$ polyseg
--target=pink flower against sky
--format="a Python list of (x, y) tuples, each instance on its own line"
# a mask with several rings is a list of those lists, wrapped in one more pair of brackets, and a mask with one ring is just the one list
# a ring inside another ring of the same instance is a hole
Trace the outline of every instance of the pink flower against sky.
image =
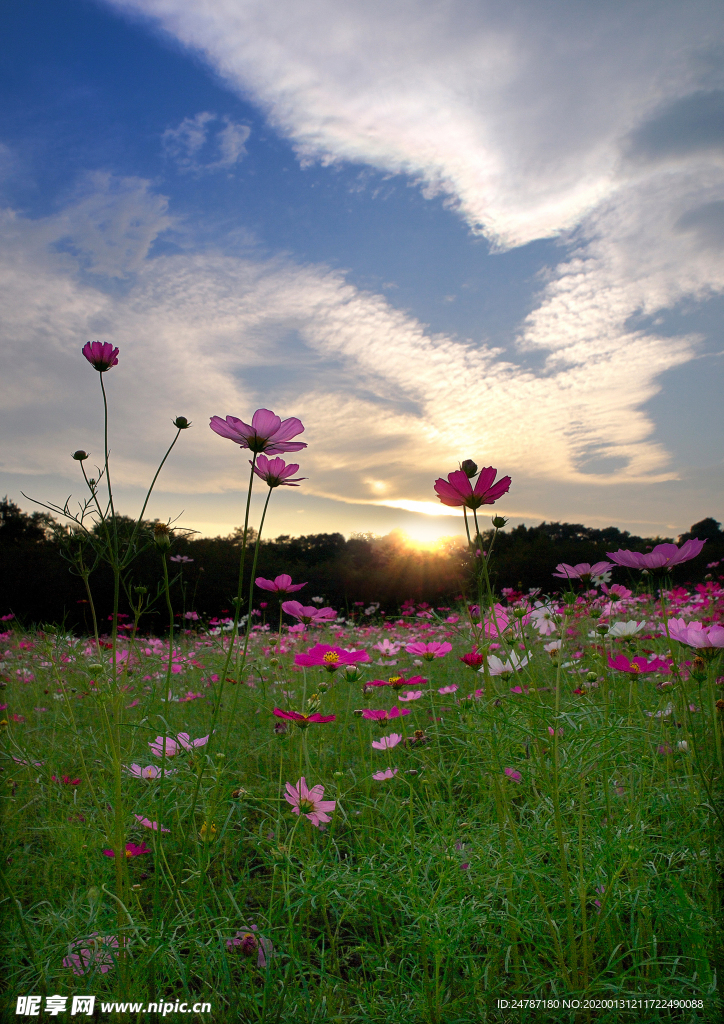
[(384, 781), (393, 778), (399, 770), (398, 768), (387, 768), (387, 769), (373, 773), (372, 779), (376, 781)]
[[(707, 626), (697, 620), (687, 624), (684, 619), (670, 619), (668, 623), (669, 635), (674, 639), (689, 646), (701, 649), (710, 648), (724, 648), (724, 626), (716, 624)], [(661, 633), (665, 635), (665, 629), (661, 628)]]
[(211, 417), (210, 426), (219, 435), (232, 440), (242, 448), (246, 448), (255, 453), (280, 454), (287, 452), (295, 452), (307, 447), (305, 442), (292, 442), (290, 439), (303, 432), (304, 427), (299, 419), (292, 417), (283, 421), (270, 410), (260, 409), (253, 414), (251, 425), (229, 414), (224, 420), (218, 416)]
[(338, 647), (322, 644), (318, 644), (305, 652), (301, 652), (295, 655), (295, 664), (305, 667), (313, 667), (320, 666), (326, 668), (329, 672), (333, 672), (341, 666), (346, 666), (369, 662), (370, 658), (366, 651), (362, 650), (356, 651), (350, 651)]
[[(157, 831), (159, 830), (159, 822), (149, 820), (149, 819), (141, 815), (134, 814), (134, 818), (143, 826), (152, 830)], [(170, 829), (161, 826), (160, 831), (163, 833), (169, 833)]]
[(97, 341), (88, 341), (82, 350), (82, 353), (95, 369), (102, 373), (106, 371), (113, 366), (117, 365), (119, 349), (113, 347), (110, 343)]
[(160, 778), (163, 774), (167, 776), (177, 773), (177, 769), (165, 769), (165, 772), (161, 767), (152, 765), (144, 767), (134, 763), (127, 767), (123, 770), (128, 774), (134, 777), (146, 779), (155, 779)]
[(272, 488), (280, 486), (298, 486), (301, 481), (308, 478), (293, 478), (294, 473), (300, 469), (298, 464), (287, 464), (279, 456), (269, 460), (264, 454), (258, 454), (254, 469), (254, 473)]
[(332, 800), (323, 800), (324, 788), (321, 784), (309, 789), (303, 776), (294, 787), (287, 781), (285, 798), (292, 808), (293, 814), (303, 814), (316, 827), (331, 820), (328, 814), (336, 808), (336, 802)]
[(388, 736), (384, 736), (380, 739), (372, 742), (372, 747), (379, 750), (391, 749), (401, 742), (402, 738), (402, 734), (392, 733)]
[(273, 581), (260, 577), (256, 578), (255, 583), (259, 588), (264, 590), (282, 594), (291, 593), (299, 590), (306, 586), (308, 583), (292, 584), (292, 577), (287, 574), (279, 574)]
[(601, 576), (606, 572), (613, 568), (613, 564), (605, 561), (599, 561), (592, 565), (588, 563), (580, 563), (573, 566), (566, 563), (561, 563), (555, 567), (558, 571), (551, 575), (566, 579), (581, 579), (589, 582), (592, 578)]
[(452, 650), (452, 645), (448, 642), (431, 642), (427, 643), (421, 642), (415, 642), (406, 645), (405, 650), (409, 653), (428, 661), (443, 657)]
[(287, 720), (293, 721), (302, 727), (304, 727), (311, 723), (317, 723), (321, 724), (336, 720), (336, 715), (323, 715), (317, 712), (307, 715), (294, 711), (287, 711), (278, 708), (274, 708), (273, 713), (276, 717)]
[(608, 660), (609, 667), (622, 672), (627, 673), (633, 676), (655, 672), (670, 673), (670, 668), (668, 662), (661, 658), (655, 657), (649, 662), (645, 657), (639, 656), (630, 659), (622, 654), (617, 654), (615, 658), (609, 657)]
[(332, 620), (336, 619), (337, 615), (333, 609), (328, 607), (320, 608), (313, 606), (302, 606), (300, 602), (296, 601), (288, 601), (282, 603), (282, 611), (297, 619), (304, 624), (323, 624)]
[(372, 720), (377, 720), (381, 721), (394, 719), (411, 713), (409, 709), (401, 709), (395, 705), (388, 711), (375, 709), (364, 709), (362, 713), (362, 718)]
[(607, 553), (609, 558), (615, 563), (626, 567), (652, 570), (670, 567), (695, 558), (700, 554), (706, 541), (695, 538), (687, 541), (679, 549), (675, 544), (667, 543), (656, 545), (651, 552), (645, 553), (623, 550), (613, 553)]
[(434, 488), (442, 503), (451, 507), (465, 506), (474, 510), (485, 504), (491, 504), (508, 491), (511, 483), (511, 478), (507, 476), (494, 483), (497, 470), (491, 467), (482, 468), (474, 489), (466, 473), (462, 470), (456, 470), (449, 474), (447, 480), (440, 478), (435, 482)]

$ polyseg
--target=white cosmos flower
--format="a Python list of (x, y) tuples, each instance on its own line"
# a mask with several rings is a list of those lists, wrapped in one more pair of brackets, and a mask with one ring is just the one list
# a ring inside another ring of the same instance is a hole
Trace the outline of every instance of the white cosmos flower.
[(636, 622), (636, 620), (630, 620), (626, 622), (616, 622), (609, 627), (608, 636), (617, 638), (633, 636), (639, 633), (646, 626), (646, 621)]
[[(517, 670), (524, 667), (528, 662), (529, 658), (526, 654), (522, 659), (512, 652), (508, 661), (504, 661), (496, 656), (492, 655), (488, 657), (488, 666), (491, 675), (508, 675), (512, 674)], [(478, 671), (483, 672), (483, 668)]]

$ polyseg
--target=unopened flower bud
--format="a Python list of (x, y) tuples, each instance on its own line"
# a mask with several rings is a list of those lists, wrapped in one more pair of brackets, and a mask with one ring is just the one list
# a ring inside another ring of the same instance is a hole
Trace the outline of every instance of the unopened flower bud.
[(72, 458), (77, 461), (81, 462), (89, 458), (89, 453), (83, 450), (78, 449), (72, 454)]
[(478, 472), (478, 468), (476, 464), (473, 460), (467, 459), (460, 464), (460, 468), (466, 475), (470, 479), (474, 477)]
[(178, 416), (173, 422), (174, 426), (175, 426), (180, 430), (186, 429), (191, 426), (191, 422), (187, 420), (187, 418), (182, 416)]
[(492, 524), (494, 528), (498, 530), (504, 528), (507, 523), (508, 519), (502, 516), (495, 515), (492, 520)]
[(168, 525), (160, 522), (154, 523), (154, 540), (158, 548), (166, 548), (170, 546), (172, 532)]
[(609, 626), (602, 623), (597, 626), (595, 630), (599, 635), (603, 636), (607, 634), (609, 630)]
[(597, 673), (593, 671), (586, 672), (586, 682), (596, 682), (598, 677), (597, 678)]

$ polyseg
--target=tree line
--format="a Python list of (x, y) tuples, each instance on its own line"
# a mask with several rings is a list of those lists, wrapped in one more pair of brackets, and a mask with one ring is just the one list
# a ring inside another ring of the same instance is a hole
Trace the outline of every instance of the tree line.
[[(242, 591), (248, 596), (253, 558), (257, 556), (256, 575), (271, 579), (284, 572), (306, 587), (292, 596), (309, 605), (315, 596), (347, 617), (364, 618), (364, 609), (377, 602), (382, 613), (397, 614), (405, 601), (437, 607), (449, 607), (462, 596), (473, 598), (470, 555), (462, 541), (451, 539), (428, 551), (410, 547), (400, 530), (383, 537), (327, 533), (263, 540), (259, 546), (252, 530)], [(26, 513), (6, 497), (0, 504), (0, 617), (12, 614), (24, 625), (63, 624), (69, 629), (90, 630), (88, 596), (83, 582), (67, 558), (70, 530), (47, 513)], [(174, 613), (196, 612), (201, 618), (233, 616), (233, 600), (237, 592), (242, 532), (239, 527), (227, 537), (204, 538), (174, 533), (170, 548), (159, 549), (153, 542), (153, 523), (146, 523), (142, 532), (138, 555), (126, 579), (122, 611), (130, 615), (136, 587), (145, 587), (149, 606), (141, 618), (140, 629), (160, 633), (169, 621), (162, 590), (164, 558), (168, 558)], [(537, 526), (520, 525), (497, 533), (492, 564), (493, 583), (499, 593), (505, 588), (523, 594), (536, 587), (544, 593), (558, 591), (564, 582), (551, 576), (559, 563), (597, 562), (619, 548), (644, 551), (670, 538), (643, 538), (615, 528), (596, 529), (577, 524), (543, 522)], [(710, 517), (697, 522), (679, 541), (695, 536), (708, 541), (700, 557), (673, 570), (674, 583), (701, 582), (709, 574), (724, 573), (724, 534), (718, 521)], [(112, 573), (101, 563), (89, 579), (101, 627), (106, 626), (113, 599)], [(256, 588), (253, 605), (262, 619), (278, 622), (279, 598)], [(118, 529), (130, 531), (134, 521), (120, 516)], [(706, 569), (709, 563), (721, 560), (721, 568)], [(484, 544), (489, 546), (492, 532), (483, 535)], [(622, 581), (625, 570), (618, 570), (616, 578)]]

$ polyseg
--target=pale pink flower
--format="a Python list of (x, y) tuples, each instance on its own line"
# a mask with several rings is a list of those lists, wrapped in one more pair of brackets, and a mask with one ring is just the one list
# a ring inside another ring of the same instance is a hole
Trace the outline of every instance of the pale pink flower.
[(380, 739), (372, 742), (372, 747), (379, 750), (391, 749), (397, 745), (402, 739), (402, 735), (400, 734), (393, 733), (388, 736), (384, 736)]
[(298, 486), (301, 481), (308, 478), (293, 478), (293, 474), (299, 470), (299, 464), (286, 464), (284, 460), (278, 457), (269, 460), (264, 454), (258, 454), (255, 467), (253, 472), (271, 488), (282, 486)]
[(451, 684), (438, 689), (438, 693), (442, 695), (450, 694), (455, 692), (459, 689), (457, 684)]
[(291, 616), (298, 619), (302, 624), (317, 624), (321, 625), (337, 618), (336, 611), (329, 607), (319, 608), (312, 606), (302, 606), (300, 602), (296, 601), (288, 601), (282, 603), (282, 610)]
[(134, 777), (146, 779), (155, 779), (160, 778), (162, 774), (167, 776), (177, 773), (177, 769), (163, 769), (157, 766), (152, 765), (144, 767), (134, 763), (127, 767), (124, 767), (124, 771), (128, 774)]
[(431, 642), (427, 643), (421, 642), (415, 642), (406, 645), (405, 650), (409, 653), (421, 657), (425, 660), (429, 661), (443, 657), (449, 653), (452, 649), (452, 644), (448, 642)]
[(706, 541), (695, 538), (687, 541), (679, 549), (675, 544), (667, 543), (656, 545), (651, 552), (645, 553), (623, 550), (613, 553), (607, 553), (609, 558), (617, 564), (633, 568), (653, 570), (673, 566), (697, 557), (701, 552)]
[(399, 769), (397, 768), (387, 768), (387, 769), (373, 773), (372, 778), (377, 781), (381, 781), (390, 779), (394, 777), (397, 773)]
[[(724, 626), (716, 624), (707, 626), (695, 620), (687, 624), (684, 619), (670, 619), (668, 623), (669, 635), (674, 639), (689, 646), (701, 649), (710, 648), (708, 649), (724, 647)], [(665, 635), (666, 630), (662, 628), (660, 632)]]
[[(155, 821), (151, 821), (147, 818), (140, 815), (134, 814), (134, 818), (142, 825), (157, 832), (159, 829), (159, 823)], [(169, 833), (170, 829), (161, 826), (160, 831), (163, 833)]]
[(585, 582), (589, 581), (593, 578), (601, 576), (614, 567), (611, 563), (604, 561), (600, 561), (592, 565), (588, 563), (580, 563), (573, 566), (566, 563), (561, 563), (555, 567), (558, 571), (551, 575), (566, 579), (580, 579)]
[(420, 699), (423, 695), (423, 690), (418, 690), (416, 691), (407, 691), (404, 693), (399, 694), (398, 699), (405, 702), (412, 701)]
[(323, 800), (324, 786), (318, 785), (309, 789), (303, 776), (294, 787), (287, 781), (285, 798), (292, 807), (293, 814), (303, 814), (316, 827), (331, 820), (328, 814), (336, 808), (336, 801)]
[(119, 348), (115, 348), (109, 343), (103, 343), (99, 341), (88, 342), (82, 349), (82, 353), (95, 369), (102, 373), (119, 363), (117, 357), (119, 352)]
[(246, 448), (255, 453), (280, 454), (287, 452), (295, 452), (307, 447), (306, 443), (289, 441), (293, 437), (305, 431), (301, 421), (293, 417), (283, 421), (270, 410), (260, 409), (253, 414), (251, 426), (236, 417), (230, 415), (223, 419), (218, 416), (211, 417), (210, 426), (219, 435), (232, 440), (242, 448)]

